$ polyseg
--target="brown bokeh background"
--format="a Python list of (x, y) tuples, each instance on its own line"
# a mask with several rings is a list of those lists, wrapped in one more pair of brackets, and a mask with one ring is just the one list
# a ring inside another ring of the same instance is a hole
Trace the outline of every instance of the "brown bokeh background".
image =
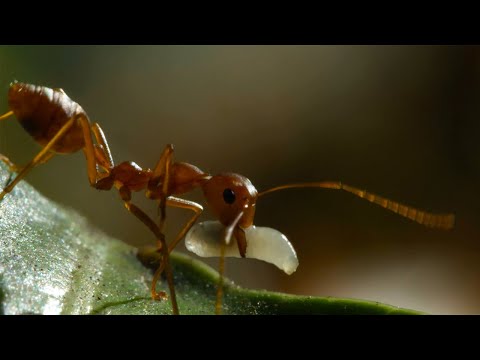
[[(274, 227), (286, 234), (296, 249), (300, 262), (296, 273), (288, 277), (271, 265), (254, 260), (228, 259), (227, 275), (241, 285), (299, 294), (364, 298), (435, 313), (480, 313), (480, 122), (480, 47), (445, 46), (4, 46), (0, 48), (0, 111), (7, 112), (6, 94), (11, 80), (62, 88), (87, 111), (92, 121), (99, 122), (105, 130), (115, 161), (132, 160), (145, 167), (153, 167), (166, 143), (174, 143), (176, 160), (190, 162), (211, 173), (234, 171), (249, 177), (259, 190), (290, 182), (325, 180), (338, 180), (429, 211), (457, 213), (457, 226), (453, 231), (445, 232), (428, 229), (346, 193), (330, 190), (304, 189), (285, 191), (261, 199), (257, 206), (256, 225)], [(154, 243), (151, 234), (124, 209), (115, 192), (100, 192), (89, 187), (83, 153), (59, 157), (30, 173), (27, 180), (47, 196), (82, 213), (104, 231), (131, 244), (140, 246)], [(39, 148), (14, 120), (0, 123), (0, 151), (19, 164), (26, 163)], [(173, 236), (190, 214), (179, 210), (170, 210), (167, 235)], [(139, 194), (137, 203), (154, 213), (156, 208)], [(201, 193), (197, 191), (187, 198), (201, 201)], [(201, 220), (211, 218), (207, 210)]]

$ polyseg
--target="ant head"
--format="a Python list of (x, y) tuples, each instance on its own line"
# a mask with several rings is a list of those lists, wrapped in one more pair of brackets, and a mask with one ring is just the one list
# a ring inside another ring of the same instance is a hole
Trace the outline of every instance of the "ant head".
[(258, 192), (249, 179), (241, 175), (230, 173), (225, 173), (213, 176), (202, 185), (203, 192), (208, 203), (213, 212), (219, 220), (224, 226), (228, 226), (233, 223), (239, 214), (243, 211), (243, 215), (238, 224), (241, 228), (246, 228), (252, 226), (255, 212), (255, 206)]

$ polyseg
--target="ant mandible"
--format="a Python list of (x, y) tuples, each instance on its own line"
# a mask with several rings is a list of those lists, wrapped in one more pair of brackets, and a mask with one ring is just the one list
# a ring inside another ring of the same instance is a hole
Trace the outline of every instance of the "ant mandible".
[[(270, 247), (283, 242), (288, 253), (296, 258), (295, 252), (284, 236), (274, 229), (253, 227), (256, 201), (261, 196), (281, 190), (306, 187), (344, 190), (425, 226), (442, 229), (451, 229), (454, 224), (454, 214), (433, 214), (410, 207), (340, 182), (315, 182), (284, 185), (258, 192), (248, 178), (238, 174), (226, 173), (212, 176), (191, 164), (173, 161), (173, 145), (167, 145), (154, 169), (143, 169), (133, 162), (124, 162), (115, 166), (105, 137), (98, 123), (91, 124), (85, 111), (61, 90), (13, 82), (10, 87), (8, 99), (10, 111), (0, 118), (2, 120), (14, 114), (24, 128), (43, 148), (30, 163), (20, 169), (4, 156), (0, 157), (12, 170), (19, 171), (18, 176), (0, 193), (0, 201), (34, 166), (47, 162), (55, 153), (72, 153), (82, 149), (86, 155), (87, 169), (90, 185), (101, 190), (110, 190), (113, 186), (118, 190), (126, 208), (146, 225), (156, 235), (158, 248), (162, 255), (162, 260), (153, 278), (151, 292), (154, 299), (166, 298), (165, 292), (156, 293), (156, 284), (165, 269), (174, 314), (178, 314), (172, 271), (169, 261), (169, 254), (185, 236), (190, 237), (190, 250), (196, 250), (200, 256), (220, 256), (220, 275), (215, 308), (218, 315), (221, 311), (225, 249), (233, 236), (236, 241), (236, 252), (242, 257), (255, 257), (274, 262), (271, 258), (260, 252), (247, 254), (247, 247), (261, 232), (274, 240), (270, 243)], [(167, 247), (163, 230), (166, 218), (166, 205), (190, 210), (195, 213), (187, 222), (171, 244)], [(193, 227), (204, 209), (200, 204), (177, 197), (190, 192), (196, 188), (201, 188), (207, 203), (218, 220), (221, 228), (203, 223)], [(147, 198), (159, 201), (160, 218), (158, 226), (140, 209), (131, 203), (131, 192), (145, 190)], [(219, 245), (206, 251), (198, 250), (215, 235), (221, 234)], [(288, 273), (294, 271), (290, 260), (290, 269), (283, 268)], [(93, 143), (92, 132), (97, 143)]]

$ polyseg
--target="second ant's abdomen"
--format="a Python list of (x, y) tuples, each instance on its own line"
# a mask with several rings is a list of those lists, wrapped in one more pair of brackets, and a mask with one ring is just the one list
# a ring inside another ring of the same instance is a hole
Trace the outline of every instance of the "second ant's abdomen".
[[(22, 126), (40, 145), (45, 146), (71, 117), (79, 113), (84, 113), (83, 109), (66, 95), (61, 89), (53, 89), (41, 86), (21, 83), (12, 83), (9, 90), (8, 97), (9, 108), (13, 111), (16, 117)], [(76, 122), (71, 129), (67, 132), (63, 138), (54, 145), (53, 150), (59, 153), (70, 153), (78, 151), (84, 147), (84, 140), (81, 126)]]

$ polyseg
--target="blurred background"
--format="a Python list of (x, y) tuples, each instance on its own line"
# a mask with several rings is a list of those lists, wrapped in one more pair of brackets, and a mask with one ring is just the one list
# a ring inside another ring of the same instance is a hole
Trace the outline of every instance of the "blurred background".
[[(300, 294), (368, 299), (438, 314), (480, 313), (480, 121), (480, 47), (442, 46), (5, 46), (0, 49), (0, 112), (7, 112), (7, 87), (14, 80), (64, 89), (104, 129), (115, 161), (133, 160), (143, 167), (153, 167), (167, 143), (174, 143), (176, 160), (189, 162), (212, 174), (230, 170), (247, 176), (259, 190), (290, 182), (338, 180), (422, 209), (435, 212), (456, 212), (456, 229), (446, 232), (426, 228), (345, 192), (319, 189), (299, 189), (276, 193), (261, 199), (257, 205), (256, 225), (276, 228), (288, 236), (298, 254), (300, 267), (289, 277), (270, 264), (244, 259), (227, 259), (227, 275), (242, 286)], [(83, 152), (56, 158), (32, 171), (26, 180), (49, 198), (79, 211), (105, 232), (135, 246), (152, 245), (154, 240), (144, 226), (124, 209), (116, 191), (97, 191), (89, 186)], [(0, 151), (20, 165), (29, 161), (40, 148), (14, 120), (0, 122)], [(173, 237), (191, 213), (174, 209), (168, 211), (167, 236)], [(154, 206), (139, 193), (134, 201), (155, 215)], [(202, 202), (201, 191), (196, 191), (187, 198)], [(200, 220), (212, 219), (207, 210)], [(206, 262), (216, 267), (218, 260), (213, 259)]]

